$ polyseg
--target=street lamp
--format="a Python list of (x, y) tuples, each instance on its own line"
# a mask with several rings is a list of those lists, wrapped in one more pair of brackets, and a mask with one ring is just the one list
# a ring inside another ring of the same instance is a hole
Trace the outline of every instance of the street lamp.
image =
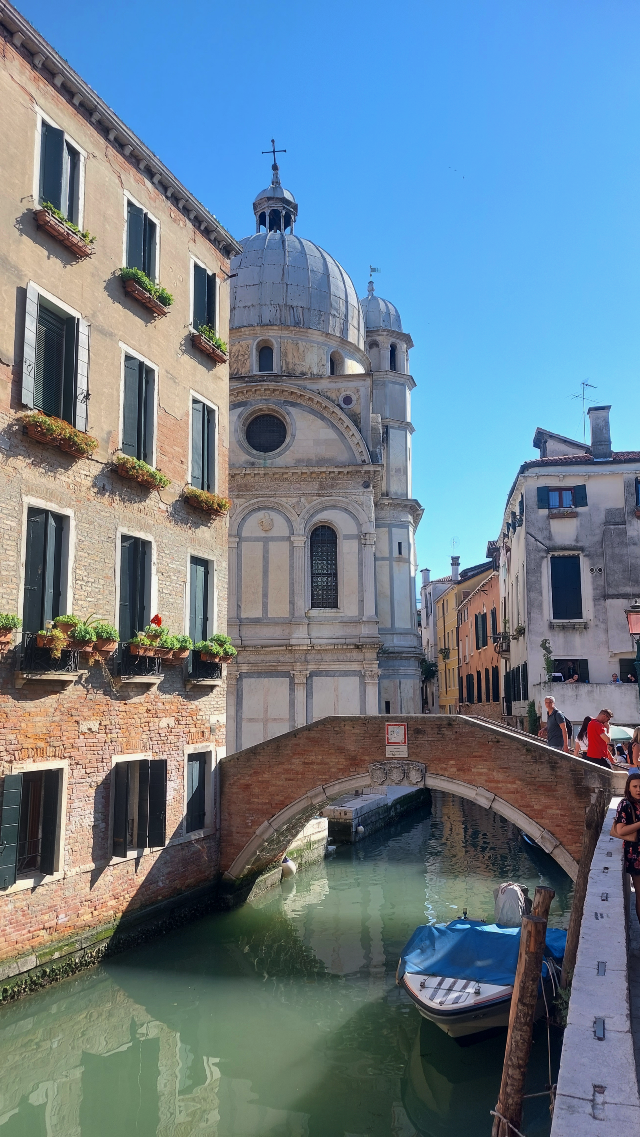
[(640, 600), (634, 599), (631, 605), (625, 612), (627, 618), (630, 635), (636, 642), (636, 656), (634, 661), (638, 683), (639, 694), (640, 696)]

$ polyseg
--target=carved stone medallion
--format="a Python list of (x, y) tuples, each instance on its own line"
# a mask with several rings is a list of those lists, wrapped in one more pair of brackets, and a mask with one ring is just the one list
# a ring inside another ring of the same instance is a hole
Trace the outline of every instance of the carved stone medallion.
[(264, 532), (269, 532), (273, 528), (274, 524), (273, 520), (271, 516), (268, 512), (264, 512), (258, 523), (260, 528)]
[(389, 760), (385, 762), (369, 764), (369, 770), (373, 786), (391, 785), (398, 785), (418, 787), (424, 784), (426, 768), (423, 763), (407, 761), (397, 761)]

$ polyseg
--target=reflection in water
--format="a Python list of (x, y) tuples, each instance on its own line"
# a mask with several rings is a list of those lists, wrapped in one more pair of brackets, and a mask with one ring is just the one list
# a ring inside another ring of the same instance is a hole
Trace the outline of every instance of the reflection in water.
[[(504, 1035), (464, 1048), (420, 1017), (393, 980), (400, 951), (418, 922), (450, 919), (467, 907), (471, 916), (492, 918), (493, 889), (500, 880), (516, 879), (525, 884), (550, 883), (556, 890), (550, 922), (567, 926), (571, 883), (548, 857), (534, 861), (512, 826), (478, 806), (436, 793), (431, 815), (417, 814), (357, 845), (340, 847), (335, 857), (290, 880), (270, 896), (233, 912), (218, 913), (120, 956), (77, 979), (68, 980), (0, 1011), (0, 1137), (112, 1137), (116, 1133), (146, 1137), (437, 1137), (488, 1136), (501, 1073)], [(537, 1027), (529, 1089), (542, 1089), (546, 1081), (546, 1033)], [(533, 1099), (525, 1118), (531, 1137), (549, 1134), (546, 1099)]]

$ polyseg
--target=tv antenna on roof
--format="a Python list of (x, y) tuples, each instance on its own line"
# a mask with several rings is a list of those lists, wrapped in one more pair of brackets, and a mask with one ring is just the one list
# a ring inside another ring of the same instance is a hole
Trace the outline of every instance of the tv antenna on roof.
[(580, 399), (582, 403), (583, 433), (583, 441), (586, 442), (586, 388), (597, 389), (596, 385), (591, 384), (587, 381), (582, 381), (580, 385), (581, 387), (581, 392), (570, 396), (574, 399)]

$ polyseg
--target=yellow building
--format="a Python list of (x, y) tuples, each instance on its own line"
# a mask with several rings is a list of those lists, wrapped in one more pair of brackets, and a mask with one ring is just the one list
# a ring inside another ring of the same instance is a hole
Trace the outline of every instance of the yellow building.
[(459, 571), (459, 557), (453, 556), (451, 560), (452, 564), (451, 583), (448, 589), (439, 596), (437, 603), (437, 618), (436, 627), (438, 650), (438, 679), (439, 709), (442, 714), (456, 714), (459, 706), (459, 687), (458, 678), (459, 670), (458, 647), (458, 607), (484, 579), (490, 575), (494, 566), (490, 561)]

